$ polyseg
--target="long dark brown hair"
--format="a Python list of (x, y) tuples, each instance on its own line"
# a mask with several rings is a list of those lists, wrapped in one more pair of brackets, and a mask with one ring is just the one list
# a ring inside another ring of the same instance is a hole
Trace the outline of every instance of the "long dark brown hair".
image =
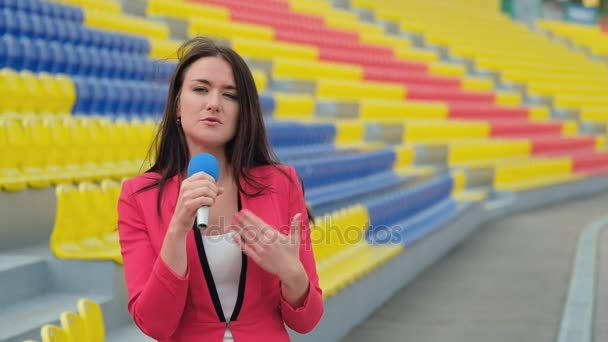
[[(178, 62), (171, 79), (164, 113), (152, 145), (148, 153), (147, 159), (154, 162), (147, 172), (159, 173), (161, 177), (138, 191), (143, 191), (158, 186), (159, 190), (157, 202), (157, 210), (160, 214), (162, 192), (167, 181), (171, 178), (186, 171), (190, 158), (189, 151), (183, 131), (178, 121), (177, 106), (185, 75), (191, 65), (197, 60), (207, 57), (221, 57), (231, 65), (237, 90), (237, 98), (239, 110), (237, 131), (233, 138), (227, 143), (225, 148), (226, 158), (232, 170), (233, 177), (239, 191), (248, 196), (257, 196), (267, 188), (247, 172), (250, 168), (263, 165), (278, 165), (279, 163), (270, 146), (263, 120), (263, 116), (258, 94), (252, 74), (246, 63), (235, 51), (228, 47), (219, 45), (212, 40), (204, 37), (196, 37), (184, 43), (177, 52)], [(253, 193), (246, 193), (241, 183), (242, 178), (257, 190)], [(286, 172), (279, 168), (286, 176)]]

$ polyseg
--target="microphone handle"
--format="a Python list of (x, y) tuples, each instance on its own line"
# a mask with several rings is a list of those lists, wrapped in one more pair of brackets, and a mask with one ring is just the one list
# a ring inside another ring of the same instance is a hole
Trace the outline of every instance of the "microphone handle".
[(208, 224), (208, 219), (209, 207), (205, 206), (198, 209), (196, 218), (197, 226), (199, 229), (203, 229), (207, 228)]

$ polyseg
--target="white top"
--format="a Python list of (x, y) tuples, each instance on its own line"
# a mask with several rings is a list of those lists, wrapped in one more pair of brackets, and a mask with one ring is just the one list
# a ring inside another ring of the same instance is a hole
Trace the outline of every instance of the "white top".
[[(203, 242), (210, 269), (212, 274), (226, 321), (229, 321), (234, 309), (237, 300), (242, 261), (242, 255), (241, 250), (232, 238), (235, 232), (218, 235), (202, 235)], [(233, 341), (232, 334), (228, 328), (224, 336), (224, 341)]]

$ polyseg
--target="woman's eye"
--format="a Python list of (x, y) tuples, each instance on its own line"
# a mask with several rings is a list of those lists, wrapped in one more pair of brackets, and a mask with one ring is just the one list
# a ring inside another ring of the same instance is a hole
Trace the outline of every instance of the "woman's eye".
[(236, 100), (237, 99), (237, 95), (235, 94), (231, 94), (227, 93), (226, 95), (225, 93), (225, 96), (233, 100)]
[(207, 89), (203, 87), (198, 87), (193, 89), (195, 93), (196, 92), (207, 92)]

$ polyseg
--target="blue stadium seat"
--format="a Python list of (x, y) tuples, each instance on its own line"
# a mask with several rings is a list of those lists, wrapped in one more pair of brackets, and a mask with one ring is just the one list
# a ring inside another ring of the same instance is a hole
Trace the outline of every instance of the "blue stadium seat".
[(80, 44), (81, 40), (81, 36), (80, 31), (81, 25), (75, 23), (69, 22), (65, 21), (67, 22), (63, 22), (66, 31), (65, 42), (67, 42), (75, 45)]
[(65, 73), (71, 75), (76, 75), (80, 67), (80, 61), (77, 54), (75, 46), (68, 43), (66, 43), (61, 46), (62, 49), (61, 56), (66, 62), (66, 66)]
[(260, 104), (264, 115), (272, 115), (270, 114), (274, 112), (276, 106), (276, 102), (273, 96), (272, 96), (268, 94), (260, 94)]
[(337, 149), (333, 143), (328, 144), (324, 143), (322, 144), (316, 144), (297, 146), (282, 147), (278, 146), (273, 146), (274, 152), (281, 161), (286, 162), (294, 161), (294, 160), (306, 158), (315, 158), (320, 155), (327, 156), (337, 154), (344, 154), (350, 152), (350, 150)]
[(122, 87), (120, 92), (118, 92), (118, 97), (116, 113), (128, 115), (130, 112), (131, 105), (130, 103), (134, 97), (134, 92), (133, 88), (129, 85), (124, 85), (126, 86)]
[(15, 16), (17, 23), (17, 31), (16, 36), (21, 37), (30, 37), (32, 36), (31, 31), (31, 26), (29, 21), (29, 17), (26, 13), (22, 12), (18, 11), (20, 12), (13, 12)]
[(87, 48), (81, 45), (77, 45), (79, 46), (75, 46), (75, 55), (77, 56), (78, 64), (78, 68), (75, 73), (77, 75), (87, 76), (91, 75), (91, 58), (88, 53)]
[(89, 85), (86, 78), (82, 77), (71, 77), (75, 87), (76, 96), (76, 100), (72, 110), (76, 114), (85, 114), (90, 112), (91, 102), (92, 90)]
[(23, 61), (22, 70), (35, 70), (38, 64), (38, 56), (36, 53), (34, 46), (33, 41), (27, 38), (19, 38), (18, 40), (22, 50), (23, 54), (22, 55)]
[(322, 215), (356, 203), (360, 203), (368, 198), (387, 192), (394, 191), (410, 183), (415, 177), (402, 177), (397, 175), (391, 171), (384, 171), (369, 176), (312, 189), (306, 189), (306, 199), (316, 215)]
[(45, 36), (45, 32), (43, 30), (44, 28), (42, 24), (42, 17), (36, 14), (34, 14), (30, 16), (31, 33), (31, 37), (34, 38), (42, 38)]
[(12, 34), (14, 35), (18, 33), (18, 26), (17, 21), (13, 14), (11, 10), (7, 8), (2, 8), (4, 9), (0, 9), (0, 35), (8, 34)]
[(299, 161), (292, 163), (304, 183), (306, 188), (313, 188), (329, 184), (367, 176), (380, 172), (392, 169), (395, 161), (395, 155), (391, 148), (372, 152), (353, 155), (341, 156), (322, 157), (303, 161)]
[(48, 2), (44, 1), (40, 1), (39, 3), (38, 14), (41, 16), (50, 18), (51, 12), (51, 4)]
[(267, 127), (269, 134), (269, 138), (273, 146), (293, 146), (326, 143), (333, 142), (336, 133), (336, 129), (334, 125), (329, 123), (325, 124), (304, 124), (293, 122), (286, 122), (272, 121), (268, 123)]
[(125, 85), (131, 95), (131, 101), (128, 102), (127, 107), (128, 107), (124, 112), (131, 115), (137, 115), (143, 113), (143, 103), (145, 95), (142, 89), (129, 82)]
[(41, 38), (46, 40), (49, 41), (57, 40), (58, 36), (58, 27), (57, 23), (53, 20), (47, 17), (41, 17), (40, 22), (42, 33)]
[[(401, 243), (406, 245), (411, 245), (433, 231), (441, 228), (442, 225), (461, 212), (470, 206), (471, 202), (457, 202), (449, 197), (447, 197), (423, 211), (391, 226), (391, 234), (382, 234), (385, 236), (392, 236), (392, 243)], [(368, 237), (374, 237), (383, 236), (376, 231), (374, 235), (369, 234)], [(381, 243), (378, 238), (374, 239), (367, 239), (373, 243)]]
[(116, 114), (118, 107), (118, 102), (120, 99), (118, 93), (122, 91), (123, 86), (119, 84), (116, 80), (106, 79), (102, 79), (99, 83), (101, 88), (103, 88), (102, 94), (103, 93), (107, 96), (103, 99), (100, 104), (100, 108), (98, 112), (105, 115)]
[(20, 5), (21, 0), (0, 0), (0, 8), (17, 9)]
[(452, 190), (453, 184), (453, 178), (449, 175), (442, 175), (416, 188), (395, 194), (390, 194), (364, 203), (367, 207), (369, 212), (371, 227), (387, 227), (418, 213), (430, 206), (449, 196)]
[(69, 27), (66, 22), (60, 21), (58, 21), (54, 20), (56, 29), (55, 33), (55, 37), (54, 41), (61, 42), (61, 43), (66, 42), (71, 34), (68, 32), (69, 28)]
[(37, 57), (37, 61), (35, 69), (33, 71), (39, 72), (44, 71), (50, 71), (52, 68), (52, 64), (53, 62), (45, 41), (41, 39), (34, 39), (32, 45), (34, 53)]
[(61, 73), (65, 73), (67, 61), (63, 58), (62, 49), (59, 42), (51, 42), (46, 44), (46, 46), (48, 49), (51, 62), (51, 66), (50, 70), (46, 70), (54, 74)]
[(8, 66), (8, 57), (7, 44), (3, 36), (0, 36), (0, 69), (4, 66)]
[[(66, 20), (41, 13), (29, 12), (12, 8), (1, 8), (0, 13), (0, 35), (8, 33), (15, 36), (35, 38), (40, 38), (51, 41), (68, 42), (75, 44), (81, 44), (100, 48), (104, 48), (137, 54), (146, 55), (149, 51), (149, 43), (147, 39), (135, 36), (106, 31), (102, 31), (84, 27), (79, 21), (71, 20)], [(79, 13), (72, 10), (68, 10), (61, 13)]]
[(1, 65), (0, 68), (5, 67), (10, 68), (16, 70), (22, 70), (23, 64), (23, 56), (22, 45), (13, 36), (5, 35), (0, 38), (0, 46), (6, 51), (5, 64)]

